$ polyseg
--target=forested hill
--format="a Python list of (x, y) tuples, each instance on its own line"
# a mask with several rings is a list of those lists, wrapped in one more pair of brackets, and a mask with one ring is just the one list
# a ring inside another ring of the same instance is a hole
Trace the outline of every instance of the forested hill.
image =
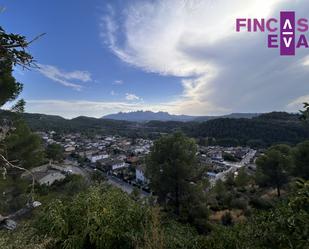
[(33, 131), (48, 131), (53, 130), (59, 132), (78, 132), (90, 134), (117, 134), (125, 136), (140, 137), (157, 138), (163, 133), (169, 133), (180, 130), (192, 137), (198, 138), (201, 143), (206, 144), (216, 144), (229, 146), (230, 145), (248, 145), (262, 147), (277, 143), (284, 143), (295, 144), (304, 140), (309, 139), (309, 124), (300, 121), (298, 114), (291, 114), (283, 112), (275, 112), (260, 115), (251, 119), (222, 118), (211, 120), (204, 122), (151, 121), (143, 123), (91, 118), (87, 117), (78, 117), (70, 120), (57, 116), (24, 113), (23, 116)]
[(214, 137), (217, 139), (217, 143), (227, 145), (247, 144), (253, 146), (268, 146), (275, 143), (287, 143), (294, 144), (309, 138), (309, 125), (300, 121), (298, 115), (288, 115), (286, 120), (281, 118), (275, 114), (267, 115), (252, 119), (219, 119), (195, 125), (190, 129), (185, 132), (195, 137)]

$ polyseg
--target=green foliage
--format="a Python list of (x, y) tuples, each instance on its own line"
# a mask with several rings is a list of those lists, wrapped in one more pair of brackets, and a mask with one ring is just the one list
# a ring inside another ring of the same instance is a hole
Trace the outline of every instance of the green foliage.
[(0, 199), (0, 214), (4, 215), (9, 214), (18, 210), (23, 207), (24, 207), (27, 202), (29, 197), (27, 192), (28, 192), (30, 184), (30, 182), (26, 180), (22, 179), (18, 179), (18, 180), (14, 178), (9, 175), (5, 178), (7, 179), (0, 178), (0, 188), (1, 192)]
[(7, 61), (13, 65), (30, 66), (32, 65), (33, 61), (33, 57), (28, 53), (25, 50), (31, 42), (27, 42), (26, 37), (18, 34), (6, 33), (4, 29), (0, 26), (0, 55), (1, 61)]
[(17, 229), (13, 232), (4, 230), (0, 230), (0, 248), (3, 249), (47, 249), (54, 248), (55, 244), (53, 239), (49, 237), (42, 237), (38, 235), (37, 230), (28, 223), (24, 224), (20, 224)]
[(77, 194), (82, 191), (86, 190), (88, 186), (88, 185), (84, 177), (80, 175), (72, 175), (68, 176), (60, 182), (53, 184), (52, 189), (60, 189), (58, 190), (64, 192), (66, 196), (73, 196)]
[(233, 224), (233, 218), (230, 212), (227, 212), (222, 216), (221, 221), (222, 225), (227, 226), (232, 226)]
[(236, 157), (229, 153), (223, 153), (223, 158), (226, 162), (227, 161), (235, 162), (240, 161), (236, 158), (234, 158)]
[(42, 148), (41, 139), (36, 135), (32, 133), (26, 123), (21, 120), (17, 120), (14, 124), (15, 130), (9, 134), (4, 141), (6, 154), (9, 160), (19, 164), (20, 165), (25, 168), (31, 168), (37, 166), (41, 164), (44, 157), (43, 149)]
[(250, 180), (250, 178), (246, 172), (245, 168), (241, 168), (238, 172), (238, 173), (235, 179), (235, 183), (237, 187), (243, 187), (247, 186)]
[(139, 188), (135, 187), (134, 186), (133, 190), (130, 195), (133, 200), (137, 200), (136, 201), (140, 199), (141, 190)]
[[(25, 67), (31, 67), (33, 64), (33, 58), (30, 54), (26, 52), (26, 48), (27, 48), (29, 44), (24, 36), (18, 35), (19, 34), (6, 33), (4, 29), (0, 25), (0, 107), (2, 107), (6, 102), (11, 101), (16, 99), (22, 90), (22, 84), (16, 81), (12, 74), (13, 72), (13, 66), (18, 65)], [(24, 102), (23, 100), (14, 105), (13, 111), (23, 111)]]
[(195, 230), (189, 225), (182, 225), (174, 221), (169, 221), (163, 228), (164, 233), (165, 249), (202, 249), (204, 248), (200, 242), (200, 238), (197, 234)]
[(55, 161), (62, 161), (64, 157), (64, 150), (62, 146), (58, 144), (49, 144), (46, 149), (46, 154), (47, 158), (48, 158)]
[(309, 179), (309, 141), (305, 141), (305, 142), (298, 144), (293, 150), (293, 156), (294, 162), (293, 175), (297, 177), (300, 177), (307, 180)]
[(6, 102), (15, 100), (18, 96), (22, 90), (22, 84), (16, 81), (12, 74), (13, 71), (10, 65), (4, 65), (3, 66), (4, 62), (0, 62), (0, 69), (1, 67), (0, 74), (0, 107), (2, 107)]
[(101, 172), (99, 171), (94, 171), (90, 176), (92, 181), (95, 183), (103, 183), (106, 179), (105, 175)]
[[(213, 137), (222, 145), (228, 146), (237, 144), (240, 145), (253, 145), (257, 147), (261, 147), (270, 146), (276, 143), (284, 143), (295, 144), (309, 138), (309, 128), (299, 120), (300, 115), (284, 113), (270, 113), (251, 119), (217, 119), (199, 123), (192, 122), (179, 125), (184, 133), (190, 136), (197, 137)], [(157, 124), (158, 128), (159, 127), (165, 124)]]
[(270, 248), (275, 249), (285, 249), (292, 248), (303, 249), (308, 248), (309, 242), (309, 225), (307, 221), (309, 220), (309, 183), (302, 181), (298, 183), (299, 189), (291, 195), (288, 201), (280, 202), (275, 208), (270, 211), (265, 211), (257, 213), (245, 223), (236, 225), (231, 228), (225, 228), (221, 226), (217, 226), (209, 236), (203, 240), (205, 248), (220, 249), (233, 249), (237, 248), (256, 249), (266, 249)]
[(217, 180), (215, 185), (213, 189), (213, 191), (217, 194), (215, 195), (222, 196), (226, 193), (226, 187), (222, 180), (220, 179), (218, 180)]
[(11, 107), (11, 111), (17, 113), (23, 113), (25, 111), (25, 107), (26, 103), (23, 99), (19, 100), (12, 106), (14, 107)]
[(291, 150), (289, 146), (285, 145), (278, 145), (270, 148), (266, 151), (264, 155), (260, 156), (256, 161), (257, 165), (258, 176), (262, 178), (261, 182), (266, 181), (269, 185), (277, 188), (278, 198), (280, 195), (280, 189), (288, 180), (290, 173), (292, 165)]
[(203, 168), (197, 164), (196, 157), (197, 148), (194, 140), (188, 138), (181, 133), (175, 133), (175, 134), (163, 137), (156, 141), (153, 147), (147, 164), (146, 173), (150, 180), (151, 187), (159, 199), (160, 203), (166, 206), (173, 211), (173, 212), (186, 220), (190, 220), (199, 227), (205, 226), (207, 215), (207, 211), (205, 193), (205, 182), (202, 181), (202, 177), (204, 172)]
[(181, 218), (193, 225), (199, 233), (206, 233), (208, 230), (208, 219), (209, 213), (207, 199), (207, 195), (205, 191), (205, 184), (200, 182), (196, 184), (191, 184), (188, 189), (188, 191), (182, 202), (180, 212)]
[(136, 203), (120, 190), (104, 187), (105, 188), (99, 187), (92, 187), (87, 191), (80, 194), (70, 202), (65, 202), (60, 200), (56, 200), (47, 207), (43, 212), (37, 223), (40, 232), (46, 233), (58, 240), (59, 247), (76, 249), (81, 248), (133, 248), (137, 239), (140, 239), (143, 233), (143, 227), (147, 212), (144, 207)]
[(168, 196), (171, 196), (172, 201), (177, 208), (179, 208), (179, 201), (181, 194), (190, 183), (188, 182), (194, 175), (195, 171), (194, 169), (197, 165), (195, 154), (196, 154), (197, 150), (194, 140), (189, 139), (182, 134), (178, 133), (173, 135), (163, 137), (157, 141), (155, 143), (151, 151), (151, 154), (147, 164), (146, 173), (151, 181), (151, 187), (159, 197), (160, 201), (164, 202), (168, 200)]
[[(97, 119), (93, 118), (81, 117), (69, 120), (56, 116), (37, 114), (24, 114), (23, 116), (27, 121), (32, 130), (38, 130), (43, 131), (54, 130), (60, 133), (65, 132), (78, 132), (92, 134), (115, 134), (130, 137), (136, 136), (141, 137), (155, 139), (159, 137), (163, 133), (172, 133), (180, 130), (188, 136), (198, 138), (202, 145), (213, 145), (220, 144), (225, 146), (234, 145), (249, 145), (258, 148), (263, 148), (280, 143), (296, 144), (309, 138), (309, 126), (299, 120), (300, 115), (284, 113), (282, 114), (269, 114), (267, 117), (263, 116), (251, 119), (220, 119), (210, 120), (206, 122), (168, 122), (152, 121), (145, 123), (137, 123), (124, 121)], [(208, 141), (201, 141), (206, 137)]]
[(304, 105), (304, 110), (302, 110), (300, 111), (301, 115), (301, 119), (307, 121), (309, 118), (309, 104), (307, 103), (303, 103)]

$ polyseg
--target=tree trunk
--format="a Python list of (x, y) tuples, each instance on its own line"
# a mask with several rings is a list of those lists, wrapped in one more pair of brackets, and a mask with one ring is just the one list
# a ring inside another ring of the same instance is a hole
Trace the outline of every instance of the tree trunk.
[(277, 185), (277, 196), (280, 197), (281, 196), (280, 187), (281, 186)]
[(175, 191), (175, 205), (176, 207), (175, 212), (178, 217), (180, 213), (180, 209), (179, 194), (179, 187), (177, 183)]

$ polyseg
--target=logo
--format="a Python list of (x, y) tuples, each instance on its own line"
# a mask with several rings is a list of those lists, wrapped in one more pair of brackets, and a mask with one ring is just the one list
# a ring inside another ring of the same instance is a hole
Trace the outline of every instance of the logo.
[(247, 18), (236, 18), (236, 32), (257, 32), (268, 33), (267, 42), (267, 47), (280, 49), (280, 56), (295, 56), (297, 49), (305, 48), (309, 48), (308, 41), (306, 34), (309, 29), (308, 19), (302, 18), (296, 19), (295, 11), (281, 11), (280, 14), (280, 19), (274, 18), (265, 19)]

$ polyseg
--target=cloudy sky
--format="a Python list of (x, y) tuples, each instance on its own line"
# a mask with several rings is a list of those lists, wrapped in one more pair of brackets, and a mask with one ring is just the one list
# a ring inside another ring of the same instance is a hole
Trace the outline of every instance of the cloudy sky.
[(0, 16), (0, 24), (6, 31), (24, 34), (30, 39), (43, 32), (47, 33), (44, 37), (32, 44), (30, 51), (36, 59), (41, 69), (23, 72), (19, 67), (14, 72), (17, 79), (24, 84), (23, 98), (27, 101), (27, 112), (55, 114), (70, 118), (82, 115), (98, 117), (115, 112), (139, 110), (166, 111), (175, 114), (204, 115), (215, 115), (236, 112), (264, 112), (276, 110), (296, 111), (301, 108), (301, 103), (309, 100), (309, 49), (299, 49), (295, 57), (280, 57), (278, 49), (266, 49), (267, 35), (262, 33), (235, 33), (235, 18), (240, 17), (261, 18), (278, 17), (281, 10), (295, 10), (297, 17), (309, 17), (309, 4), (307, 0), (140, 0), (95, 0), (91, 1), (79, 0), (28, 1), (10, 0), (0, 1), (0, 6), (5, 7)]

